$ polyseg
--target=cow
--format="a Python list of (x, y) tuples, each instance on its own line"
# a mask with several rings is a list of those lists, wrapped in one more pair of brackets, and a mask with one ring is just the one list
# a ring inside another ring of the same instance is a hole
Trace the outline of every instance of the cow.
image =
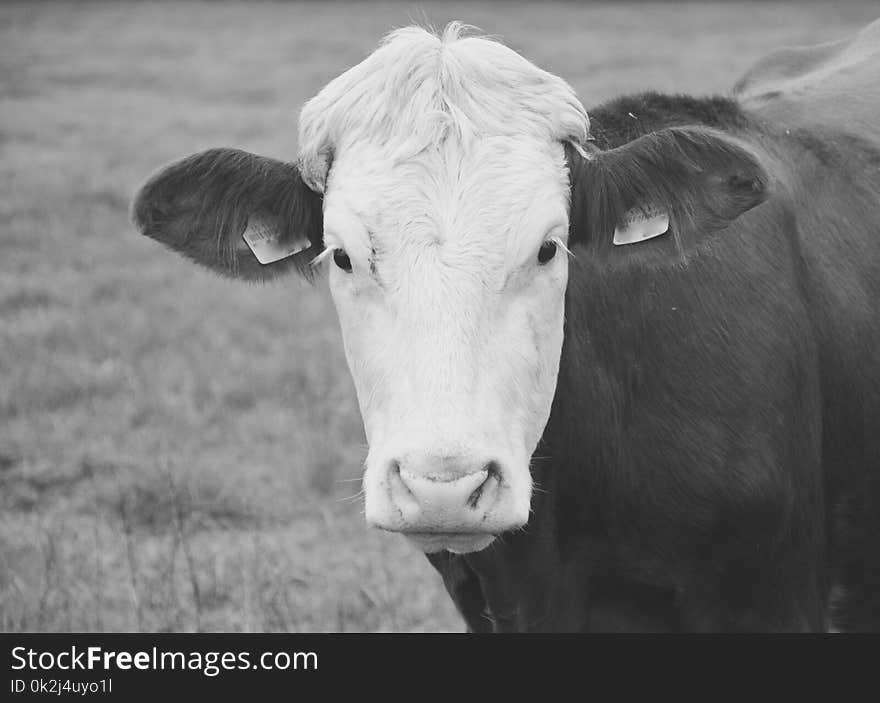
[(134, 199), (131, 218), (140, 232), (222, 275), (259, 281), (326, 268), (369, 447), (363, 478), (367, 522), (404, 535), (428, 556), (471, 632), (548, 631), (773, 631), (880, 630), (880, 21), (846, 42), (779, 52), (758, 63), (727, 96), (697, 97), (648, 93), (616, 98), (587, 112), (569, 85), (500, 43), (451, 24), (440, 35), (415, 26), (395, 31), (366, 59), (327, 84), (300, 112), (298, 161), (285, 162), (233, 149), (211, 149), (169, 165), (148, 179)]

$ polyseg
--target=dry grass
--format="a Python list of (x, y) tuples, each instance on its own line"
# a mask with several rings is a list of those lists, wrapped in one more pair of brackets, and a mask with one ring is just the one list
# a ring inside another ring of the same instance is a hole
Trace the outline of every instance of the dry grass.
[(837, 39), (873, 17), (875, 3), (837, 7), (766, 4), (653, 5), (443, 4), (69, 4), (0, 5), (0, 521), (0, 630), (458, 630), (463, 628), (428, 563), (398, 538), (365, 529), (356, 493), (364, 439), (329, 297), (322, 283), (313, 289), (296, 279), (258, 288), (216, 279), (136, 236), (127, 222), (128, 199), (142, 178), (167, 160), (213, 145), (230, 145), (285, 158), (296, 154), (295, 121), (299, 106), (328, 80), (365, 55), (387, 29), (421, 19), (439, 26), (455, 17), (480, 26), (571, 81), (588, 106), (620, 92), (647, 88), (703, 92), (726, 89), (754, 59), (780, 44)]

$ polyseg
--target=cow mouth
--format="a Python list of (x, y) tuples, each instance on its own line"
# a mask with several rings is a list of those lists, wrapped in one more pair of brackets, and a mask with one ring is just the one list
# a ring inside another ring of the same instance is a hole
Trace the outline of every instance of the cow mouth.
[(425, 553), (436, 553), (444, 550), (459, 554), (476, 552), (486, 548), (495, 540), (496, 535), (489, 533), (424, 532), (405, 532), (405, 536), (418, 548)]

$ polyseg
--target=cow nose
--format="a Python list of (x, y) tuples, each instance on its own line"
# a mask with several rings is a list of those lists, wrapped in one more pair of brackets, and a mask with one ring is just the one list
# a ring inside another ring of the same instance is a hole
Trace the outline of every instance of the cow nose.
[(453, 464), (454, 469), (435, 473), (428, 471), (424, 473), (404, 466), (397, 460), (391, 460), (388, 471), (389, 491), (392, 502), (403, 512), (446, 512), (455, 515), (467, 510), (478, 511), (492, 501), (500, 474), (497, 462), (493, 460), (473, 466), (464, 466)]
[(366, 515), (368, 522), (383, 529), (411, 534), (445, 533), (494, 534), (524, 524), (528, 511), (514, 509), (506, 486), (504, 467), (499, 459), (485, 456), (469, 457), (460, 456), (411, 454), (394, 457), (368, 467), (368, 474), (374, 470), (373, 480), (366, 484)]

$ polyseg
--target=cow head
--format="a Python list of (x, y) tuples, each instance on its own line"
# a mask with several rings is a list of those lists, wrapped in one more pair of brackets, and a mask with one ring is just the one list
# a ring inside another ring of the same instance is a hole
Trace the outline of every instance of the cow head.
[[(211, 150), (171, 165), (146, 182), (136, 198), (133, 218), (142, 232), (216, 270), (235, 277), (265, 279), (294, 267), (304, 271), (326, 266), (369, 444), (364, 480), (367, 520), (376, 527), (407, 533), (424, 550), (477, 551), (501, 533), (527, 523), (532, 489), (529, 463), (549, 417), (562, 346), (571, 202), (611, 197), (610, 218), (622, 208), (657, 207), (657, 202), (631, 201), (591, 180), (590, 170), (603, 179), (602, 156), (585, 159), (589, 119), (568, 85), (497, 42), (460, 35), (460, 26), (452, 24), (441, 38), (415, 27), (395, 32), (368, 58), (327, 85), (303, 110), (300, 121), (300, 160), (296, 166), (233, 150)], [(589, 186), (572, 201), (570, 176)], [(644, 179), (650, 170), (631, 168), (630, 175)], [(622, 165), (634, 155), (612, 154)], [(661, 197), (666, 193), (657, 188), (644, 194)]]

